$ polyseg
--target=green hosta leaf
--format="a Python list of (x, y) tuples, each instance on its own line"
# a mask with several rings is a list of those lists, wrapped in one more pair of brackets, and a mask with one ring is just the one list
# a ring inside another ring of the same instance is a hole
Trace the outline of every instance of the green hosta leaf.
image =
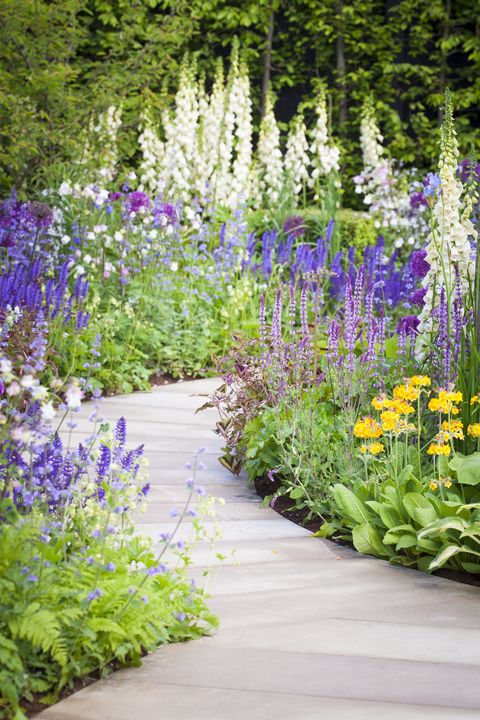
[(407, 549), (413, 547), (417, 545), (417, 539), (416, 535), (408, 534), (403, 534), (400, 538), (396, 545), (396, 551), (403, 549)]
[(464, 570), (472, 574), (480, 574), (480, 563), (476, 563), (465, 561), (461, 561), (461, 564)]
[(377, 531), (370, 523), (366, 522), (355, 527), (352, 533), (353, 543), (355, 547), (359, 552), (380, 557), (384, 557), (389, 555), (387, 548), (385, 548)]
[(405, 532), (414, 534), (416, 532), (413, 526), (408, 524), (406, 525), (400, 525), (393, 528), (387, 531), (383, 538), (383, 544), (396, 544), (400, 538)]
[(461, 517), (451, 517), (447, 518), (441, 518), (431, 523), (417, 534), (419, 539), (428, 536), (436, 536), (448, 531), (449, 530), (454, 530), (462, 533), (467, 526), (467, 523)]
[(429, 569), (432, 570), (437, 569), (443, 566), (453, 557), (458, 554), (462, 551), (460, 547), (456, 545), (448, 545), (429, 563)]
[(437, 514), (433, 506), (426, 497), (418, 493), (407, 493), (403, 499), (403, 503), (410, 517), (421, 526), (425, 527), (437, 519)]
[(402, 519), (396, 509), (389, 504), (384, 503), (380, 505), (378, 512), (383, 523), (390, 529), (400, 526), (402, 523)]
[(458, 482), (468, 485), (476, 485), (480, 483), (480, 453), (478, 452), (465, 456), (458, 454), (449, 462), (450, 469), (456, 471)]
[(474, 537), (480, 539), (480, 522), (470, 523), (471, 524), (464, 523), (463, 531), (460, 537), (462, 538), (467, 537)]
[(353, 492), (343, 485), (337, 483), (333, 488), (333, 493), (336, 504), (345, 516), (359, 523), (368, 523), (370, 518), (364, 504), (357, 497)]

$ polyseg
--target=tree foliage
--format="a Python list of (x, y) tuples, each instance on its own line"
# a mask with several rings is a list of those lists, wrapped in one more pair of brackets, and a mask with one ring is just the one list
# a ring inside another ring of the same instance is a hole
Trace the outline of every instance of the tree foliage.
[[(0, 184), (22, 186), (38, 174), (38, 169), (74, 154), (77, 138), (91, 113), (121, 100), (126, 113), (127, 134), (136, 124), (144, 95), (154, 93), (157, 106), (166, 105), (175, 87), (182, 58), (188, 51), (208, 77), (213, 75), (216, 56), (228, 57), (233, 37), (237, 35), (253, 81), (256, 107), (260, 113), (262, 85), (267, 77), (277, 95), (280, 120), (291, 120), (300, 101), (311, 94), (319, 82), (327, 82), (332, 123), (345, 148), (344, 157), (351, 158), (358, 134), (359, 108), (367, 93), (374, 92), (387, 140), (394, 154), (420, 166), (428, 166), (436, 151), (439, 108), (444, 90), (448, 85), (455, 94), (458, 129), (467, 153), (474, 144), (480, 94), (480, 26), (476, 0), (351, 0), (146, 0), (3, 0), (0, 7), (0, 119), (1, 123)], [(126, 157), (134, 152), (132, 143), (126, 143)]]

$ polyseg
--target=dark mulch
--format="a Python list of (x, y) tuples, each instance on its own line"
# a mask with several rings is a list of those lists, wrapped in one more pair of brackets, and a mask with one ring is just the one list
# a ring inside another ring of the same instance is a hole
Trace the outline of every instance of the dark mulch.
[[(291, 521), (313, 532), (317, 532), (323, 524), (322, 518), (316, 517), (311, 517), (308, 509), (296, 509), (294, 501), (287, 497), (283, 496), (278, 498), (271, 507), (282, 516)], [(457, 582), (473, 586), (480, 587), (480, 575), (475, 575), (464, 572), (447, 569), (441, 569), (431, 574)], [(258, 495), (263, 498), (273, 495), (281, 486), (281, 479), (276, 476), (273, 481), (266, 477), (256, 479), (254, 484)], [(330, 539), (340, 545), (347, 546), (354, 549), (352, 544), (344, 539), (339, 540), (334, 538)]]

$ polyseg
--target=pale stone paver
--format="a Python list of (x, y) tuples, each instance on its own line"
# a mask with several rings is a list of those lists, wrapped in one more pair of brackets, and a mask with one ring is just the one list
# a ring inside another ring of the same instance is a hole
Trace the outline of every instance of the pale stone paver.
[[(72, 696), (41, 714), (42, 720), (245, 720), (324, 720), (447, 720), (480, 718), (480, 590), (391, 565), (321, 540), (263, 507), (243, 479), (234, 478), (215, 461), (222, 442), (211, 431), (215, 421), (214, 411), (193, 415), (202, 400), (190, 394), (213, 390), (216, 381), (207, 380), (160, 387), (151, 392), (106, 399), (102, 412), (112, 419), (123, 413), (129, 423), (129, 442), (144, 442), (150, 462), (152, 491), (150, 508), (139, 520), (139, 528), (155, 537), (172, 526), (167, 510), (185, 497), (183, 464), (199, 446), (208, 445), (207, 466), (201, 481), (212, 495), (225, 497), (226, 504), (218, 509), (218, 523), (225, 535), (214, 548), (226, 557), (221, 564), (205, 542), (194, 549), (192, 574), (201, 583), (205, 567), (215, 564), (209, 587), (212, 597), (209, 604), (222, 621), (217, 635), (186, 644), (166, 646), (146, 658), (141, 668), (120, 671)], [(83, 419), (74, 434), (88, 428)]]

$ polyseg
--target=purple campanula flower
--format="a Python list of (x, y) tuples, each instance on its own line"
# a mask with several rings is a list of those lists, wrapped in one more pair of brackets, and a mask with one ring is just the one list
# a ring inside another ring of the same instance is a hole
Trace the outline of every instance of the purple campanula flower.
[(441, 186), (441, 178), (431, 171), (426, 177), (424, 183), (424, 187), (423, 194), (427, 197), (435, 195)]
[(413, 292), (409, 297), (409, 301), (414, 305), (421, 307), (423, 307), (425, 303), (425, 296), (428, 288), (420, 288)]
[(428, 206), (428, 202), (427, 198), (422, 191), (417, 191), (419, 192), (414, 192), (410, 194), (410, 198), (409, 200), (411, 208), (415, 210), (423, 206)]
[(427, 253), (425, 249), (421, 249), (413, 252), (411, 258), (411, 264), (413, 273), (415, 277), (420, 278), (425, 277), (430, 269), (430, 265), (426, 259)]
[(91, 602), (98, 598), (100, 598), (103, 594), (102, 589), (98, 588), (92, 591), (88, 594), (87, 599)]

